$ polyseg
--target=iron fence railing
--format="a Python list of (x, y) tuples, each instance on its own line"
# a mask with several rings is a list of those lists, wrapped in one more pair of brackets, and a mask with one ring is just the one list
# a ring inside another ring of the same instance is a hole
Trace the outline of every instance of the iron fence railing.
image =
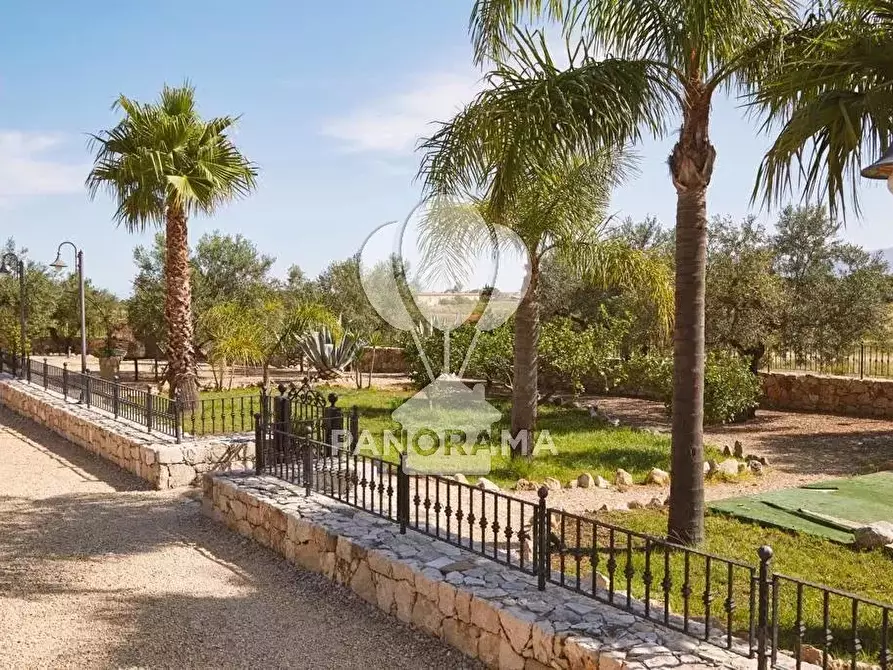
[(60, 393), (65, 399), (74, 398), (88, 407), (95, 407), (112, 414), (115, 419), (124, 419), (145, 427), (148, 433), (156, 432), (172, 436), (179, 442), (182, 436), (181, 408), (177, 401), (151, 392), (148, 388), (144, 390), (105, 379), (90, 373), (72, 372), (65, 362), (61, 368), (31, 357), (22, 358), (0, 350), (0, 373), (7, 372), (30, 383), (40, 385), (45, 389)]
[(716, 644), (758, 662), (758, 668), (801, 667), (806, 660), (828, 667), (845, 659), (850, 667), (869, 660), (885, 670), (893, 667), (890, 651), (890, 622), (893, 605), (773, 572), (771, 548), (761, 547), (753, 564), (679, 545), (591, 517), (573, 514), (547, 506), (548, 490), (541, 488), (536, 503), (498, 491), (485, 490), (448, 477), (415, 475), (405, 472), (399, 459), (394, 461), (345, 448), (345, 444), (355, 443), (359, 432), (358, 414), (330, 406), (321, 420), (323, 439), (317, 439), (306, 422), (291, 422), (289, 398), (283, 394), (255, 416), (257, 470), (305, 487), (308, 495), (315, 492), (395, 522), (403, 533), (411, 529), (500, 562), (510, 568), (536, 576), (540, 590), (555, 585), (637, 615), (690, 636)]
[(768, 351), (763, 358), (763, 367), (768, 372), (781, 372), (785, 371), (802, 372), (863, 378), (893, 378), (893, 351), (884, 346), (868, 342), (860, 344), (849, 352), (832, 354), (810, 351), (795, 352), (791, 351)]

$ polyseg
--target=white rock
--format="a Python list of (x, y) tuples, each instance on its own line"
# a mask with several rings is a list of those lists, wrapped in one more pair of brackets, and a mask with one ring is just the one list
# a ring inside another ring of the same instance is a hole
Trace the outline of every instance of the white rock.
[(737, 459), (732, 458), (721, 461), (716, 467), (715, 470), (710, 471), (712, 475), (720, 474), (728, 476), (737, 476), (739, 473), (741, 464)]
[(596, 488), (603, 489), (608, 489), (611, 485), (609, 481), (599, 475), (595, 479), (595, 484)]
[(476, 487), (486, 491), (498, 492), (501, 490), (499, 486), (490, 480), (484, 477), (479, 477)]
[(648, 474), (646, 478), (646, 484), (653, 484), (661, 486), (666, 486), (670, 484), (670, 477), (669, 473), (658, 468), (653, 468)]
[(551, 477), (546, 477), (543, 482), (544, 485), (548, 490), (553, 491), (561, 490), (562, 488), (560, 481), (555, 478)]
[(467, 479), (464, 474), (458, 473), (454, 475), (454, 480), (458, 482), (463, 484), (467, 484), (469, 483)]
[(615, 485), (627, 487), (633, 485), (633, 478), (631, 474), (623, 469), (618, 469), (615, 474)]

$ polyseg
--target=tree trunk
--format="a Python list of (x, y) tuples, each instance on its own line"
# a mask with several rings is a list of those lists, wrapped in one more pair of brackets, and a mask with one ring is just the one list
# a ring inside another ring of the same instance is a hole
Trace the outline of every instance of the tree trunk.
[(166, 281), (165, 310), (168, 332), (168, 373), (172, 398), (178, 394), (185, 410), (192, 411), (198, 399), (198, 388), (196, 376), (191, 305), (191, 270), (189, 260), (187, 217), (181, 207), (169, 204), (166, 213)]
[(270, 379), (269, 370), (269, 361), (264, 360), (262, 366), (262, 381), (264, 388), (268, 387)]
[(533, 433), (536, 424), (538, 391), (538, 343), (540, 326), (539, 322), (538, 281), (538, 263), (535, 259), (531, 261), (531, 268), (528, 289), (515, 315), (514, 350), (514, 368), (512, 394), (511, 434), (514, 439), (523, 433), (527, 438), (511, 448), (513, 457), (521, 456), (521, 445), (527, 443), (529, 454), (533, 446)]
[(708, 136), (710, 99), (699, 82), (689, 84), (682, 128), (669, 162), (677, 195), (674, 354), (674, 377), (673, 381), (671, 485), (668, 536), (671, 541), (687, 544), (698, 544), (704, 540), (703, 404), (705, 351), (704, 322), (707, 228), (706, 190), (711, 178), (715, 153)]

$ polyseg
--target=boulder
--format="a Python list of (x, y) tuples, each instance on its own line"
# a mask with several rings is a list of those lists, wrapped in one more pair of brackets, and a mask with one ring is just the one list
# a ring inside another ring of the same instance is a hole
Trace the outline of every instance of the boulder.
[(631, 474), (623, 469), (618, 469), (615, 474), (615, 478), (614, 482), (616, 486), (620, 486), (627, 487), (633, 485), (633, 478)]
[(577, 479), (577, 485), (581, 488), (592, 488), (595, 483), (593, 476), (589, 473), (581, 473)]
[(484, 477), (479, 477), (476, 487), (486, 491), (497, 492), (501, 490), (499, 486), (490, 480)]
[(670, 483), (670, 477), (669, 473), (658, 468), (653, 468), (648, 474), (646, 478), (646, 484), (654, 484), (660, 486), (668, 486)]
[(741, 464), (736, 458), (729, 458), (731, 459), (726, 459), (716, 465), (715, 469), (711, 470), (711, 475), (722, 475), (734, 477), (739, 474)]
[(562, 486), (559, 480), (553, 477), (548, 477), (544, 479), (543, 484), (548, 490), (553, 491), (561, 490)]
[(884, 546), (893, 543), (893, 523), (886, 521), (878, 521), (854, 530), (854, 545), (858, 548), (870, 549)]
[(762, 476), (764, 473), (764, 466), (760, 461), (756, 460), (751, 460), (747, 462), (747, 464), (750, 473), (756, 476)]
[(539, 483), (522, 478), (517, 481), (514, 490), (519, 491), (537, 491), (541, 485)]

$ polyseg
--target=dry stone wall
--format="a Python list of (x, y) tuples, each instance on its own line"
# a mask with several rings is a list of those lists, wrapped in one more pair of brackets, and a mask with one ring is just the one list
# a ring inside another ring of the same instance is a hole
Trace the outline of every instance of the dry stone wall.
[(145, 428), (126, 421), (116, 420), (108, 413), (67, 400), (60, 395), (7, 376), (0, 378), (0, 404), (42, 425), (70, 441), (112, 462), (148, 482), (156, 489), (169, 489), (198, 484), (202, 474), (209, 471), (253, 468), (254, 448), (253, 436), (238, 435), (189, 441), (177, 444), (174, 438), (156, 433), (148, 433)]
[(534, 577), (411, 530), (400, 536), (398, 525), (321, 496), (305, 496), (302, 489), (269, 476), (205, 475), (203, 487), (203, 508), (206, 514), (285, 557), (290, 563), (322, 574), (393, 616), (442, 640), (489, 667), (516, 670), (603, 670), (659, 668), (756, 668), (756, 662), (712, 644), (676, 633), (626, 612), (552, 585), (538, 591)]
[(763, 392), (761, 407), (777, 409), (818, 412), (860, 417), (893, 418), (893, 380), (861, 379), (775, 372), (777, 373), (761, 373)]

